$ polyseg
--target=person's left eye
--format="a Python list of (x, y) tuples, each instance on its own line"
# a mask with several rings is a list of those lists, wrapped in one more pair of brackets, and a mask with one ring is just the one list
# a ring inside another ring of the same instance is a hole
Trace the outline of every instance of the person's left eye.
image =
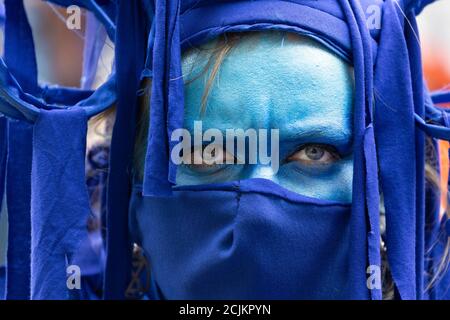
[(308, 144), (303, 146), (297, 151), (293, 154), (287, 158), (287, 162), (292, 162), (296, 161), (302, 164), (307, 165), (328, 165), (333, 163), (339, 160), (340, 156), (336, 149), (330, 145), (320, 144)]

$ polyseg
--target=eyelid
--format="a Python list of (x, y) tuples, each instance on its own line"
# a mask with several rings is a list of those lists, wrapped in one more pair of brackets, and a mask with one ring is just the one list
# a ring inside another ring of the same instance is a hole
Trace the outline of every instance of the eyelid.
[(308, 147), (317, 147), (323, 149), (331, 154), (335, 160), (336, 161), (337, 161), (343, 158), (342, 157), (340, 153), (337, 149), (337, 148), (333, 146), (328, 144), (314, 143), (307, 143), (302, 145), (296, 150), (287, 157), (285, 159), (283, 162), (284, 164), (296, 160), (289, 160), (292, 158), (298, 153), (307, 148)]

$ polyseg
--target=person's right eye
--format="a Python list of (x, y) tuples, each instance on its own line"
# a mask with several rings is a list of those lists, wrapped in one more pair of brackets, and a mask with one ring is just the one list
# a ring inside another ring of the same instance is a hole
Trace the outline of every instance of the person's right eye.
[(236, 158), (231, 154), (224, 150), (222, 146), (212, 144), (207, 146), (198, 146), (193, 148), (188, 156), (190, 160), (188, 167), (192, 170), (204, 173), (210, 173), (221, 170), (228, 164), (236, 164)]

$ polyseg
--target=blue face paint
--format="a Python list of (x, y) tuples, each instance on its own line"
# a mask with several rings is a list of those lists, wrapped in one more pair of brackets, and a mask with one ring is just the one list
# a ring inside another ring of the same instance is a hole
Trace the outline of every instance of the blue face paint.
[(209, 93), (205, 113), (201, 112), (202, 99), (210, 76), (213, 63), (207, 67), (208, 59), (217, 42), (209, 43), (200, 50), (187, 52), (183, 61), (183, 72), (186, 81), (185, 94), (185, 117), (184, 126), (193, 134), (194, 121), (202, 120), (203, 131), (213, 128), (221, 130), (225, 136), (225, 129), (279, 129), (279, 169), (277, 173), (268, 165), (250, 164), (228, 165), (180, 165), (177, 174), (177, 184), (182, 186), (214, 183), (253, 178), (263, 178), (271, 180), (285, 188), (303, 195), (324, 200), (351, 202), (352, 191), (353, 160), (351, 147), (352, 139), (353, 71), (349, 65), (315, 41), (300, 36), (277, 32), (264, 32), (252, 35), (247, 35), (238, 42), (224, 60)]

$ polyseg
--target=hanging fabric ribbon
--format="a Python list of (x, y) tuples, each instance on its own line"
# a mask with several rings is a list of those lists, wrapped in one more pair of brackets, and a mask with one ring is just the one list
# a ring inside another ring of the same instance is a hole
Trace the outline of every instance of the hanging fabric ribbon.
[[(425, 134), (419, 130), (416, 130), (415, 135), (416, 159), (416, 241), (415, 245), (416, 251), (416, 259), (415, 263), (416, 269), (416, 299), (422, 300), (424, 291), (425, 265), (424, 257), (425, 255), (425, 220), (426, 216), (425, 199)], [(407, 44), (409, 55), (409, 61), (411, 69), (411, 75), (414, 75), (411, 80), (412, 84), (414, 108), (415, 115), (425, 116), (425, 110), (424, 95), (425, 89), (422, 71), (422, 63), (420, 43), (416, 37), (419, 34), (414, 11), (409, 11), (406, 19), (409, 21), (408, 27), (405, 28), (405, 37)]]
[[(29, 299), (30, 293), (30, 247), (31, 239), (30, 210), (31, 140), (32, 128), (29, 124), (11, 120), (8, 127), (8, 140), (7, 174), (6, 181), (9, 228), (8, 237), (7, 274), (7, 289), (6, 296), (7, 300), (22, 299)], [(37, 92), (37, 66), (34, 51), (34, 45), (31, 30), (22, 1), (12, 0), (5, 0), (6, 15), (5, 30), (5, 61), (9, 66), (11, 74), (21, 82), (23, 89), (31, 93)], [(21, 197), (17, 197), (19, 193)]]
[(179, 23), (180, 1), (156, 1), (155, 21), (154, 25), (155, 35), (153, 50), (153, 74), (148, 146), (146, 156), (143, 195), (164, 195), (171, 194), (171, 186), (175, 183), (176, 173), (176, 167), (170, 160), (170, 151), (176, 142), (170, 142), (171, 133), (175, 130), (182, 127), (184, 114), (184, 84), (181, 69), (181, 55)]
[[(7, 271), (7, 293), (6, 298), (9, 300), (18, 300), (29, 299), (30, 291), (30, 257), (31, 229), (30, 206), (30, 187), (31, 165), (32, 150), (31, 146), (32, 136), (32, 126), (27, 123), (22, 123), (15, 121), (9, 121), (8, 132), (9, 139), (8, 144), (7, 173), (6, 183), (7, 195), (8, 225), (9, 225), (8, 236)], [(16, 197), (19, 193), (21, 197)]]
[(386, 220), (388, 257), (394, 281), (402, 299), (416, 299), (415, 241), (416, 227), (416, 164), (410, 159), (416, 156), (416, 146), (413, 142), (415, 138), (414, 108), (408, 51), (403, 31), (403, 15), (399, 12), (394, 0), (386, 0), (383, 9), (383, 15), (379, 49), (375, 70), (375, 134), (379, 158), (381, 184), (386, 212)]
[(32, 187), (31, 203), (32, 217), (31, 274), (31, 299), (69, 299), (66, 270), (78, 248), (80, 241), (87, 237), (87, 219), (90, 211), (88, 194), (85, 179), (85, 159), (87, 124), (87, 117), (85, 111), (81, 109), (42, 111), (34, 126), (33, 135)]
[[(374, 3), (370, 2), (359, 3), (358, 1), (351, 0), (350, 3), (357, 26), (349, 26), (354, 34), (358, 28), (360, 34), (361, 50), (356, 38), (353, 43), (354, 57), (354, 66), (359, 65), (357, 55), (362, 59), (364, 74), (362, 83), (364, 83), (364, 98), (361, 98), (365, 108), (361, 112), (365, 115), (364, 119), (365, 131), (363, 140), (364, 168), (365, 197), (368, 223), (367, 238), (368, 265), (366, 270), (368, 277), (368, 281), (373, 280), (368, 285), (373, 300), (382, 300), (381, 281), (381, 275), (379, 271), (381, 269), (379, 215), (379, 206), (380, 205), (378, 167), (373, 122), (373, 59), (378, 55), (377, 51), (373, 47), (372, 36), (366, 25), (367, 19), (364, 13), (367, 6)], [(357, 211), (356, 207), (354, 212), (358, 212), (363, 216), (364, 207)], [(347, 12), (347, 18), (351, 20), (351, 14)], [(362, 218), (361, 224), (365, 222)], [(371, 54), (375, 51), (375, 55)]]
[(351, 41), (353, 53), (353, 64), (355, 71), (355, 75), (354, 120), (353, 119), (354, 127), (353, 131), (354, 138), (353, 147), (354, 151), (353, 190), (359, 189), (362, 192), (352, 193), (352, 218), (350, 222), (353, 238), (350, 251), (352, 263), (350, 272), (356, 275), (357, 279), (354, 284), (365, 280), (365, 273), (366, 261), (362, 261), (361, 255), (355, 252), (365, 252), (364, 258), (367, 259), (367, 222), (365, 212), (366, 212), (365, 181), (364, 149), (363, 148), (366, 123), (366, 103), (365, 80), (366, 76), (364, 48), (358, 23), (351, 6), (351, 2), (341, 1), (342, 6), (348, 23), (352, 41)]
[(129, 197), (131, 189), (131, 179), (130, 175), (133, 155), (136, 117), (137, 93), (139, 89), (141, 72), (145, 61), (146, 40), (148, 36), (147, 12), (142, 9), (143, 3), (136, 1), (120, 0), (118, 4), (118, 12), (116, 44), (117, 110), (111, 145), (110, 170), (108, 185), (107, 247), (107, 258), (104, 285), (104, 299), (124, 299), (126, 289), (129, 283), (131, 275), (131, 244), (128, 233), (128, 213)]
[(7, 127), (8, 123), (6, 118), (4, 117), (0, 117), (0, 219), (1, 219), (3, 203), (5, 188), (6, 163), (7, 149)]

